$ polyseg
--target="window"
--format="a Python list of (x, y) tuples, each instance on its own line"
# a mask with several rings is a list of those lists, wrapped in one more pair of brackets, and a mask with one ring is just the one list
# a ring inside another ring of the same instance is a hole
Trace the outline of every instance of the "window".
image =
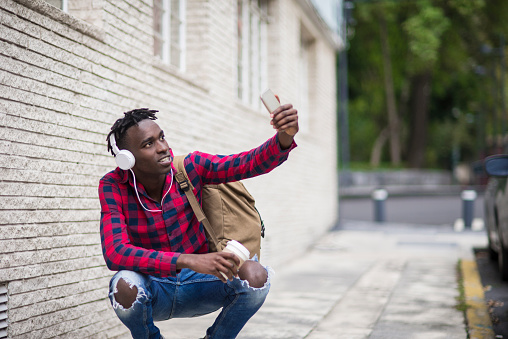
[(186, 0), (154, 0), (153, 11), (154, 33), (154, 55), (158, 57), (164, 62), (175, 66), (182, 70), (185, 70), (185, 18)]
[(68, 0), (44, 0), (51, 5), (64, 11), (64, 12), (68, 12)]
[(238, 46), (237, 59), (237, 95), (243, 102), (256, 109), (260, 109), (261, 105), (259, 95), (266, 86), (267, 82), (266, 47), (267, 31), (267, 0), (237, 0), (237, 41)]
[[(63, 20), (64, 22), (73, 28), (85, 34), (98, 38), (100, 40), (104, 39), (97, 35), (101, 35), (101, 33), (96, 31), (94, 28), (84, 27), (79, 23), (78, 23), (73, 19), (78, 19), (102, 29), (103, 27), (102, 13), (103, 9), (103, 0), (44, 0), (45, 2), (70, 15), (71, 16)], [(58, 21), (62, 21), (62, 16), (51, 11), (47, 13), (43, 13), (49, 15)], [(34, 6), (33, 8), (37, 10), (37, 2), (30, 3), (29, 1), (28, 6)]]

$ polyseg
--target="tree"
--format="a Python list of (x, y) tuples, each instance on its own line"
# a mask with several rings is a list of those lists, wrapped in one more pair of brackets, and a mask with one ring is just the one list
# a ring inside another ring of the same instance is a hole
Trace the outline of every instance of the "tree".
[(404, 22), (402, 26), (407, 35), (411, 61), (408, 65), (408, 75), (410, 79), (410, 83), (411, 93), (409, 101), (409, 109), (411, 113), (409, 150), (408, 155), (408, 166), (414, 168), (419, 168), (423, 167), (425, 158), (425, 148), (427, 141), (429, 107), (430, 109), (432, 74), (434, 67), (438, 60), (438, 52), (442, 42), (441, 38), (444, 32), (450, 25), (450, 21), (444, 14), (442, 9), (433, 6), (430, 1), (419, 1), (417, 4), (418, 11)]
[[(475, 145), (471, 140), (475, 133), (480, 137), (480, 118), (485, 118), (487, 128), (494, 125), (490, 116), (482, 117), (480, 110), (482, 106), (493, 106), (489, 100), (489, 86), (483, 86), (475, 72), (476, 67), (485, 62), (486, 57), (480, 51), (483, 44), (497, 45), (493, 41), (499, 41), (499, 33), (508, 32), (508, 21), (504, 13), (508, 13), (508, 2), (497, 0), (486, 2), (482, 0), (420, 0), (410, 1), (357, 2), (353, 17), (357, 20), (354, 39), (350, 41), (349, 59), (351, 160), (364, 161), (370, 156), (374, 164), (389, 157), (392, 164), (398, 164), (397, 152), (401, 153), (403, 162), (412, 167), (436, 166), (449, 167), (454, 140), (459, 140), (463, 156), (473, 156)], [(444, 127), (465, 136), (443, 139)], [(458, 111), (472, 119), (460, 119), (451, 112)], [(473, 124), (467, 128), (454, 128), (464, 123)], [(495, 73), (499, 73), (499, 67), (488, 66)], [(384, 146), (390, 140), (390, 151), (386, 152)]]
[[(390, 142), (390, 153), (391, 161), (394, 166), (398, 166), (401, 161), (400, 119), (397, 110), (396, 102), (393, 79), (393, 75), (391, 57), (389, 39), (386, 18), (384, 12), (378, 12), (379, 29), (383, 63), (383, 74), (388, 120), (388, 128), (379, 134), (382, 141), (384, 134), (388, 134)], [(380, 161), (376, 159), (377, 164)]]

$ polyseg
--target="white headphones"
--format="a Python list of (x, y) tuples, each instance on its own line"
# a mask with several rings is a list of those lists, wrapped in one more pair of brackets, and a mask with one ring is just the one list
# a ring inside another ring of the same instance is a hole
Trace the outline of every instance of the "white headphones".
[(115, 140), (114, 133), (112, 133), (110, 137), (110, 142), (112, 150), (115, 155), (115, 159), (116, 163), (120, 168), (124, 170), (128, 170), (134, 167), (135, 163), (135, 158), (131, 152), (127, 150), (123, 149), (124, 150), (119, 150)]

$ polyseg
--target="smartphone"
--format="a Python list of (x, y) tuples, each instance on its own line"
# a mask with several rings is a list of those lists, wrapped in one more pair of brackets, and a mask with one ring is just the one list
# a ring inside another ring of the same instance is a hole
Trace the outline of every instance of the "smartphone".
[(275, 96), (273, 92), (269, 89), (268, 89), (262, 93), (260, 97), (263, 103), (267, 110), (271, 113), (281, 105), (280, 103)]

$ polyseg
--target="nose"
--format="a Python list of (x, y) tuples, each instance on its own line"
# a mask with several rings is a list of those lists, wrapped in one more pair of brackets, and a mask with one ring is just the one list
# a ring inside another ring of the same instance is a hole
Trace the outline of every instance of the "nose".
[(163, 140), (159, 140), (157, 143), (157, 153), (167, 153), (169, 149), (169, 147), (166, 140), (164, 138)]

